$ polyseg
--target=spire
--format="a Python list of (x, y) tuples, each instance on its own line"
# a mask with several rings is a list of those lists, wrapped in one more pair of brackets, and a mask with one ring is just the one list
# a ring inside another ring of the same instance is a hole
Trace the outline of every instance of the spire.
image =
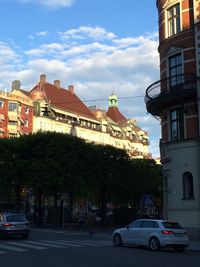
[(110, 97), (109, 95), (109, 107), (118, 107), (118, 98), (114, 93), (114, 91)]

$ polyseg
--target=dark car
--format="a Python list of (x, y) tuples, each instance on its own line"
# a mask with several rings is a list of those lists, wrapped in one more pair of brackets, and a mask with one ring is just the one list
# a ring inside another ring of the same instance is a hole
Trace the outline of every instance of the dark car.
[(4, 237), (7, 236), (20, 236), (25, 239), (28, 238), (30, 231), (30, 226), (28, 221), (25, 215), (17, 213), (0, 213), (0, 236)]

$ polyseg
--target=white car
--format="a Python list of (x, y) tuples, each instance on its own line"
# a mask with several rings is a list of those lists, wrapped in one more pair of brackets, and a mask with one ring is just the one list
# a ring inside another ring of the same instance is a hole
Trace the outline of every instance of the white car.
[(152, 250), (158, 250), (165, 247), (173, 247), (177, 251), (181, 252), (189, 245), (189, 241), (188, 236), (186, 230), (182, 228), (178, 222), (174, 222), (170, 221), (153, 219), (140, 219), (131, 223), (126, 227), (117, 229), (113, 232), (112, 239), (114, 246), (133, 245), (143, 246), (148, 247)]
[(24, 215), (17, 213), (0, 213), (0, 237), (3, 236), (3, 237), (8, 236), (14, 236), (19, 235), (23, 238), (25, 239), (28, 238), (30, 230), (29, 222), (28, 221)]

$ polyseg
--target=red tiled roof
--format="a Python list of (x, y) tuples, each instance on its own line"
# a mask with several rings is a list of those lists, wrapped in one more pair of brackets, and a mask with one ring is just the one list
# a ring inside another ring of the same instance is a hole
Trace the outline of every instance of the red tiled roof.
[[(56, 86), (49, 83), (43, 83), (41, 87), (42, 87), (41, 90), (44, 90), (46, 96), (51, 105), (57, 108), (68, 111), (69, 112), (74, 113), (77, 115), (84, 116), (93, 120), (97, 121), (96, 117), (94, 115), (86, 105), (78, 98), (76, 94), (71, 92), (68, 90), (61, 88), (56, 87)], [(32, 95), (34, 90), (38, 90), (38, 85), (36, 85), (30, 92)]]
[(107, 116), (117, 123), (119, 123), (123, 121), (127, 121), (126, 117), (119, 111), (118, 107), (109, 107), (107, 112), (106, 113)]

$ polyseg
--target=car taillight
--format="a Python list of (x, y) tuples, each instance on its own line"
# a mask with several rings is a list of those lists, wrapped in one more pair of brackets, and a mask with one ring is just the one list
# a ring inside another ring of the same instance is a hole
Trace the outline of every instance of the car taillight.
[(5, 227), (9, 227), (13, 225), (14, 224), (8, 223), (4, 223), (3, 226)]
[(173, 231), (168, 230), (164, 230), (163, 229), (162, 234), (167, 235), (175, 234), (173, 232)]

